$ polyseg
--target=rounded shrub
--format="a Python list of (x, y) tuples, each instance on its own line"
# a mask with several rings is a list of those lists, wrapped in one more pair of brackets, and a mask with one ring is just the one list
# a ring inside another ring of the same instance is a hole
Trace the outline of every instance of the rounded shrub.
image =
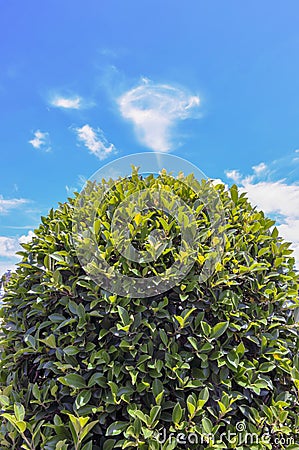
[[(224, 252), (213, 273), (206, 281), (199, 282), (199, 275), (213, 248), (213, 237), (209, 233), (209, 218), (195, 193), (183, 183), (184, 178), (174, 179), (164, 173), (157, 177), (150, 175), (142, 179), (134, 169), (131, 177), (111, 186), (103, 205), (98, 209), (95, 231), (99, 248), (110, 266), (128, 276), (149, 278), (162, 273), (178, 258), (178, 246), (181, 240), (179, 223), (163, 211), (155, 210), (144, 211), (128, 224), (135, 248), (147, 249), (149, 233), (156, 229), (163, 231), (169, 245), (164, 246), (157, 261), (130, 261), (113, 247), (111, 240), (111, 223), (114, 211), (131, 194), (150, 187), (166, 190), (178, 196), (194, 211), (200, 236), (196, 260), (188, 274), (175, 286), (163, 293), (149, 297), (135, 298), (108, 293), (81, 268), (73, 243), (72, 234), (76, 195), (43, 218), (30, 243), (23, 244), (22, 259), (7, 285), (1, 313), (0, 372), (0, 402), (1, 408), (0, 447), (12, 449), (43, 449), (80, 450), (124, 448), (154, 449), (272, 449), (280, 448), (277, 439), (284, 439), (285, 448), (294, 448), (299, 427), (298, 391), (299, 387), (298, 326), (294, 319), (294, 309), (297, 305), (298, 281), (291, 250), (278, 234), (273, 221), (251, 206), (244, 193), (240, 194), (235, 185), (228, 191), (221, 183), (214, 187), (222, 201), (226, 222), (224, 229)], [(203, 191), (210, 184), (202, 181), (200, 185)]]

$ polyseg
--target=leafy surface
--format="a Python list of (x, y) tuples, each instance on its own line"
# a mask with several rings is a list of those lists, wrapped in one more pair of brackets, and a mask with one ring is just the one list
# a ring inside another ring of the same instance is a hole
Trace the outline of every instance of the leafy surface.
[(267, 430), (273, 438), (280, 433), (298, 433), (299, 423), (298, 389), (299, 384), (298, 329), (293, 318), (293, 308), (297, 305), (297, 277), (289, 245), (279, 237), (273, 221), (254, 209), (235, 186), (227, 192), (222, 184), (216, 187), (223, 203), (227, 222), (225, 233), (225, 252), (212, 277), (202, 284), (198, 279), (203, 263), (211, 253), (211, 241), (208, 236), (209, 220), (194, 193), (183, 184), (170, 178), (149, 176), (143, 180), (134, 172), (132, 178), (118, 185), (107, 197), (107, 203), (99, 210), (95, 228), (99, 246), (109, 264), (128, 275), (150, 276), (164, 271), (176, 258), (180, 232), (178, 224), (162, 212), (149, 211), (136, 217), (129, 225), (135, 247), (146, 249), (148, 232), (157, 228), (165, 232), (172, 245), (164, 248), (156, 263), (130, 262), (114, 250), (111, 243), (110, 224), (115, 207), (134, 191), (148, 186), (157, 185), (176, 193), (192, 208), (197, 210), (197, 224), (203, 239), (199, 242), (197, 263), (179, 285), (156, 297), (131, 299), (110, 294), (94, 283), (81, 268), (71, 241), (72, 219), (75, 200), (70, 199), (44, 217), (31, 242), (23, 245), (22, 260), (8, 285), (2, 311), (2, 327), (0, 359), (0, 400), (2, 415), (0, 431), (0, 447), (12, 449), (83, 449), (140, 448), (144, 449), (203, 448), (276, 449), (275, 444), (238, 445), (209, 443), (183, 444), (168, 442), (161, 444), (156, 439), (156, 432), (195, 434), (197, 436), (235, 432), (237, 424), (245, 422), (247, 430), (260, 436)]

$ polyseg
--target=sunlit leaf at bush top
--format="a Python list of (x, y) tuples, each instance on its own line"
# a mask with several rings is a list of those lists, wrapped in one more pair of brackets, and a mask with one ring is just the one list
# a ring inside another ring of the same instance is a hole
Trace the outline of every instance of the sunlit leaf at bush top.
[[(285, 434), (299, 432), (299, 383), (298, 328), (293, 317), (293, 310), (297, 305), (297, 277), (289, 245), (280, 238), (273, 222), (251, 206), (243, 193), (239, 195), (235, 186), (229, 192), (221, 185), (215, 186), (223, 204), (227, 224), (225, 230), (225, 251), (212, 276), (199, 284), (199, 275), (206, 259), (210, 257), (213, 245), (209, 230), (209, 218), (193, 192), (180, 182), (168, 177), (149, 177), (142, 179), (134, 172), (131, 178), (109, 193), (105, 210), (99, 211), (94, 227), (99, 248), (108, 263), (126, 275), (148, 277), (161, 273), (174, 262), (181, 236), (178, 224), (162, 211), (146, 211), (128, 224), (135, 249), (144, 250), (148, 245), (147, 237), (153, 229), (164, 231), (168, 245), (163, 247), (156, 262), (130, 262), (113, 248), (110, 228), (114, 208), (129, 195), (145, 186), (157, 183), (182, 198), (194, 211), (200, 236), (196, 261), (184, 280), (163, 294), (146, 298), (127, 298), (108, 293), (87, 276), (79, 263), (71, 238), (75, 199), (70, 199), (42, 220), (31, 242), (23, 245), (22, 261), (7, 287), (2, 315), (0, 378), (0, 402), (1, 408), (0, 447), (11, 449), (46, 449), (79, 450), (126, 448), (158, 449), (187, 448), (237, 448), (276, 449), (275, 444), (258, 443), (254, 445), (216, 444), (217, 436), (236, 432), (236, 424), (243, 421), (247, 431), (261, 436), (266, 430), (273, 438), (281, 432)], [(176, 441), (160, 443), (157, 437), (162, 432), (173, 435), (194, 433), (200, 439), (197, 444), (180, 444)], [(215, 435), (215, 442), (201, 443), (201, 436)]]

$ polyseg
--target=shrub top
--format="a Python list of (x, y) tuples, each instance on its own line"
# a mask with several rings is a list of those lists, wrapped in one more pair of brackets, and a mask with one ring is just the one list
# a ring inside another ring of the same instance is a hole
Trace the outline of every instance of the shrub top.
[[(244, 193), (239, 194), (235, 185), (228, 191), (221, 183), (215, 187), (222, 202), (226, 221), (224, 253), (212, 276), (202, 283), (198, 278), (206, 260), (211, 257), (212, 237), (209, 233), (209, 218), (195, 193), (183, 183), (184, 179), (174, 179), (164, 174), (142, 178), (133, 170), (132, 178), (121, 181), (109, 191), (104, 206), (99, 209), (94, 227), (99, 248), (110, 266), (129, 276), (150, 277), (164, 272), (178, 257), (177, 247), (181, 241), (180, 225), (163, 211), (147, 211), (129, 224), (133, 245), (140, 250), (148, 248), (148, 235), (154, 229), (163, 230), (171, 245), (164, 248), (156, 262), (130, 262), (113, 248), (111, 237), (111, 220), (118, 205), (134, 192), (153, 186), (176, 194), (194, 211), (200, 235), (196, 262), (183, 280), (164, 293), (146, 298), (132, 298), (109, 293), (96, 283), (81, 267), (71, 237), (76, 196), (41, 218), (41, 223), (30, 243), (23, 244), (22, 261), (8, 284), (1, 313), (2, 323), (0, 377), (0, 401), (3, 419), (0, 429), (0, 448), (27, 449), (85, 449), (140, 448), (145, 449), (200, 448), (223, 448), (211, 440), (209, 444), (203, 444), (205, 436), (235, 433), (240, 421), (246, 425), (246, 430), (259, 436), (266, 431), (273, 437), (278, 433), (299, 432), (298, 390), (299, 386), (298, 329), (293, 317), (293, 308), (297, 305), (298, 279), (291, 250), (278, 234), (273, 221), (251, 206)], [(260, 443), (255, 448), (277, 448)], [(180, 440), (179, 433), (184, 433), (187, 444)], [(201, 182), (201, 190), (207, 189), (207, 182)], [(176, 438), (162, 443), (172, 433)], [(234, 446), (228, 443), (229, 448), (251, 448)]]

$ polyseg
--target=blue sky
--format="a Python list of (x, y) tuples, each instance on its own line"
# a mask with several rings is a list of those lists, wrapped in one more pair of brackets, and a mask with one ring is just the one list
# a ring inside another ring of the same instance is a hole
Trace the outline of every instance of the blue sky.
[(62, 1), (40, 2), (36, 0), (0, 2), (0, 114), (1, 166), (0, 189), (0, 273), (17, 261), (13, 256), (20, 243), (31, 237), (41, 215), (64, 200), (102, 165), (114, 159), (131, 153), (147, 151), (165, 151), (188, 159), (210, 177), (220, 179), (229, 184), (234, 182), (247, 191), (252, 202), (279, 220), (280, 231), (286, 239), (291, 240), (299, 261), (299, 151), (299, 59), (298, 2), (254, 1), (247, 3), (241, 2), (167, 1)]

